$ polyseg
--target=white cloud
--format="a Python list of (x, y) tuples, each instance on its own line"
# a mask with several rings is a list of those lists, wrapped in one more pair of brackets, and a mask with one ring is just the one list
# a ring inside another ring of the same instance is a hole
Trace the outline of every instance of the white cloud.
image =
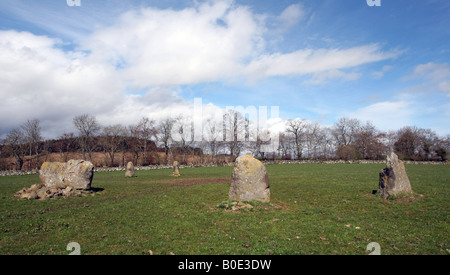
[(372, 73), (372, 76), (376, 79), (381, 79), (384, 75), (386, 72), (390, 71), (393, 67), (394, 66), (386, 65), (385, 66), (384, 65), (380, 71), (376, 71)]
[(440, 64), (429, 62), (431, 63), (417, 65), (414, 69), (414, 72), (410, 75), (402, 79), (406, 81), (413, 80), (422, 80), (423, 82), (419, 85), (407, 88), (402, 91), (405, 92), (431, 92), (436, 91), (443, 92), (450, 96), (450, 69), (447, 63)]
[(288, 7), (282, 12), (278, 18), (278, 19), (281, 23), (283, 27), (283, 28), (287, 28), (291, 27), (296, 24), (305, 17), (306, 13), (300, 4), (293, 4)]
[[(94, 29), (90, 35), (76, 38), (81, 44), (73, 51), (64, 50), (61, 40), (27, 32), (9, 31), (0, 31), (0, 112), (1, 124), (0, 135), (31, 118), (40, 118), (43, 126), (48, 126), (45, 136), (54, 137), (72, 129), (72, 117), (85, 113), (96, 115), (102, 124), (133, 124), (143, 116), (158, 118), (168, 115), (173, 110), (184, 112), (189, 104), (177, 95), (177, 86), (237, 79), (258, 79), (275, 76), (298, 75), (311, 75), (313, 82), (322, 82), (328, 79), (341, 79), (350, 80), (358, 78), (358, 74), (344, 71), (364, 64), (394, 58), (398, 55), (398, 51), (383, 51), (377, 43), (345, 49), (302, 49), (289, 53), (268, 53), (265, 37), (268, 25), (266, 17), (254, 13), (250, 8), (238, 5), (231, 1), (209, 1), (181, 10), (148, 8), (134, 9), (124, 13), (115, 23), (107, 27)], [(278, 18), (285, 26), (291, 26), (304, 18), (304, 11), (300, 5), (292, 5), (285, 9)], [(445, 90), (449, 83), (442, 82), (440, 87)]]
[[(342, 78), (348, 80), (353, 80), (359, 77), (354, 73), (344, 73), (337, 70), (355, 67), (364, 64), (394, 58), (400, 55), (399, 51), (382, 51), (379, 45), (371, 44), (345, 49), (304, 49), (289, 53), (266, 54), (264, 35), (267, 31), (266, 21), (246, 7), (234, 5), (233, 1), (218, 1), (201, 4), (197, 7), (177, 11), (146, 8), (125, 13), (115, 25), (95, 32), (87, 39), (84, 47), (92, 52), (92, 58), (101, 62), (109, 62), (115, 66), (135, 85), (140, 87), (170, 85), (181, 85), (224, 80), (245, 77), (253, 80), (271, 76), (317, 74), (315, 81), (325, 78)], [(304, 12), (299, 4), (294, 4), (285, 9), (277, 19), (280, 24), (287, 27), (296, 23), (304, 17)]]
[(349, 117), (356, 118), (362, 121), (371, 121), (378, 129), (383, 130), (396, 130), (409, 125), (414, 125), (413, 121), (413, 117), (414, 113), (413, 103), (405, 100), (395, 100), (391, 101), (387, 101), (375, 103), (365, 107), (357, 109), (356, 111), (347, 114), (344, 116)]
[(326, 82), (327, 80), (334, 79), (341, 79), (346, 81), (357, 80), (361, 75), (360, 73), (352, 72), (347, 73), (339, 70), (329, 70), (331, 71), (326, 71), (322, 72), (314, 73), (310, 81), (307, 81), (307, 83), (316, 84), (320, 84)]
[(441, 91), (448, 93), (450, 96), (450, 81), (443, 81), (438, 84), (438, 90)]
[(145, 8), (140, 10), (128, 12), (122, 16), (117, 24), (94, 33), (87, 40), (85, 47), (92, 51), (92, 58), (101, 61), (107, 61), (121, 68), (121, 72), (135, 85), (142, 87), (151, 86), (190, 84), (231, 78), (239, 74), (246, 59), (250, 58), (263, 49), (262, 27), (249, 9), (240, 6), (234, 7), (230, 1), (218, 1), (213, 4), (209, 3), (202, 4), (197, 8), (188, 8), (180, 11)]
[(104, 111), (121, 100), (123, 86), (117, 77), (117, 73), (108, 65), (97, 63), (89, 63), (82, 55), (70, 52), (65, 53), (57, 47), (60, 41), (43, 36), (36, 36), (27, 32), (5, 31), (0, 31), (0, 96), (2, 100), (0, 104), (0, 117), (2, 117), (2, 126), (6, 128), (16, 127), (28, 119), (35, 117), (39, 118), (61, 120), (76, 113), (83, 112), (99, 113)]
[[(249, 64), (246, 70), (248, 74), (255, 78), (259, 78), (282, 75), (298, 75), (317, 74), (330, 73), (336, 75), (339, 69), (351, 68), (368, 63), (380, 61), (397, 57), (400, 53), (397, 51), (382, 52), (378, 44), (371, 44), (345, 49), (310, 49), (300, 50), (287, 54), (282, 54), (278, 53), (270, 55), (263, 55)], [(339, 71), (340, 76), (344, 76), (348, 77), (348, 74), (344, 74)], [(356, 78), (354, 74), (351, 78)]]

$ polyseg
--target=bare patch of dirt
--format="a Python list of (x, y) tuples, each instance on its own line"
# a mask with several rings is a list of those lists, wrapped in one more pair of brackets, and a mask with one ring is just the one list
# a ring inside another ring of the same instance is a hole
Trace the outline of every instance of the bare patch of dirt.
[(157, 183), (164, 183), (169, 184), (175, 186), (189, 186), (199, 184), (221, 183), (230, 183), (231, 179), (232, 178), (226, 177), (228, 178), (181, 178), (183, 179), (177, 178), (179, 179), (166, 180), (154, 181)]
[[(424, 199), (424, 195), (420, 194), (412, 194), (410, 195), (404, 195), (394, 196), (390, 196), (386, 199), (384, 199), (385, 201), (390, 202), (402, 202), (400, 203), (408, 202), (412, 202), (419, 201), (423, 199)], [(365, 193), (363, 196), (368, 198), (372, 198), (376, 196), (377, 196), (376, 192), (372, 192), (372, 194)]]
[(408, 196), (404, 196), (398, 197), (391, 199), (392, 201), (401, 202), (411, 202), (418, 201), (424, 198), (424, 195), (412, 195)]

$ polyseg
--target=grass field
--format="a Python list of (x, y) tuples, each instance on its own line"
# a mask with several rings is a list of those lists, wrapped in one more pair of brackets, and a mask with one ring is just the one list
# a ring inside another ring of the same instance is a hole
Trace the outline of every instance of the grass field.
[(72, 241), (80, 244), (82, 254), (149, 254), (150, 249), (153, 254), (249, 255), (344, 254), (366, 255), (367, 245), (372, 242), (379, 243), (382, 255), (393, 254), (450, 254), (450, 228), (449, 221), (450, 199), (450, 166), (436, 165), (407, 165), (406, 168), (415, 194), (413, 198), (400, 198), (393, 200), (385, 200), (370, 193), (378, 186), (378, 174), (384, 165), (372, 164), (292, 164), (288, 165), (267, 165), (271, 189), (271, 204), (253, 203), (253, 210), (232, 211), (218, 207), (222, 202), (227, 200), (232, 167), (202, 168), (182, 168), (180, 178), (170, 177), (171, 170), (136, 171), (137, 178), (126, 179), (123, 172), (96, 172), (92, 185), (97, 192), (94, 196), (64, 198), (41, 201), (15, 200), (13, 196), (15, 192), (39, 182), (38, 175), (9, 177), (0, 177), (0, 254), (69, 254), (65, 247)]

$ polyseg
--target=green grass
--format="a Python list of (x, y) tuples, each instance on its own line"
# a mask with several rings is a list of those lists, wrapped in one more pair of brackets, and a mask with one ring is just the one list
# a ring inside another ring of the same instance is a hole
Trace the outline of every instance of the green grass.
[[(400, 198), (396, 200), (385, 200), (370, 193), (378, 186), (378, 174), (384, 165), (372, 164), (293, 164), (288, 165), (267, 165), (271, 189), (271, 204), (253, 203), (253, 210), (231, 211), (220, 206), (228, 197), (229, 184), (215, 178), (231, 177), (232, 167), (202, 168), (187, 168), (181, 170), (182, 176), (178, 178), (171, 177), (172, 170), (136, 171), (137, 178), (126, 179), (123, 172), (96, 172), (91, 186), (99, 191), (95, 196), (63, 198), (43, 201), (14, 200), (13, 196), (15, 192), (39, 182), (38, 176), (0, 177), (0, 254), (69, 254), (65, 247), (71, 242), (79, 242), (82, 254), (148, 254), (149, 249), (155, 254), (249, 255), (294, 254), (348, 254), (365, 255), (367, 245), (371, 242), (379, 242), (382, 254), (450, 254), (449, 224), (450, 196), (450, 166), (406, 165), (407, 171), (415, 194), (414, 199)], [(201, 184), (193, 184), (200, 178), (210, 178), (201, 180)], [(191, 184), (182, 184), (185, 180)]]

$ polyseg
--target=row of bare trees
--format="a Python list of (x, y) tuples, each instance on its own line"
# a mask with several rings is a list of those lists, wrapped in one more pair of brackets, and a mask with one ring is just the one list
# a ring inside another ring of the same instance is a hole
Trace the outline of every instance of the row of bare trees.
[[(252, 122), (241, 113), (230, 109), (217, 119), (210, 118), (203, 122), (200, 136), (195, 132), (193, 119), (185, 116), (167, 118), (157, 121), (144, 117), (134, 125), (127, 126), (119, 124), (102, 126), (93, 115), (84, 114), (73, 118), (75, 133), (65, 133), (55, 140), (43, 139), (39, 119), (29, 120), (18, 128), (11, 130), (1, 144), (0, 159), (11, 158), (15, 160), (18, 169), (37, 169), (39, 161), (44, 162), (49, 153), (59, 153), (62, 160), (66, 161), (70, 152), (80, 152), (83, 159), (93, 160), (93, 153), (103, 152), (106, 166), (125, 165), (125, 154), (132, 154), (134, 164), (143, 165), (169, 163), (169, 156), (176, 157), (183, 163), (194, 162), (217, 162), (218, 156), (225, 156), (232, 161), (243, 153), (251, 153), (258, 158), (267, 159), (383, 159), (387, 153), (393, 150), (406, 160), (422, 160), (445, 161), (450, 150), (450, 136), (440, 137), (432, 130), (415, 127), (407, 127), (394, 131), (383, 132), (379, 130), (370, 122), (365, 122), (352, 118), (341, 118), (334, 125), (326, 127), (310, 121), (299, 119), (287, 120), (284, 131), (274, 133), (269, 130), (251, 126)], [(268, 149), (262, 147), (275, 140)], [(28, 167), (23, 167), (26, 157), (28, 161)]]
[(40, 122), (38, 119), (29, 120), (18, 128), (11, 130), (11, 131), (3, 142), (4, 144), (0, 151), (0, 156), (8, 155), (13, 156), (17, 163), (18, 167), (22, 168), (26, 154), (31, 160), (34, 154), (35, 157), (35, 167), (32, 167), (32, 161), (29, 162), (28, 170), (31, 170), (33, 168), (37, 168), (37, 160), (39, 153), (40, 146), (40, 142), (42, 139), (41, 133)]
[(340, 118), (337, 123), (330, 127), (323, 127), (318, 124), (299, 119), (288, 121), (285, 133), (281, 133), (280, 140), (281, 158), (308, 159), (332, 159), (334, 158), (348, 160), (357, 159), (368, 159), (373, 160), (384, 159), (385, 155), (391, 151), (397, 152), (403, 160), (434, 161), (445, 161), (450, 150), (450, 136), (440, 137), (433, 131), (429, 129), (424, 129), (413, 126), (407, 126), (395, 131), (394, 130), (385, 132), (379, 130), (369, 121), (364, 123), (357, 119), (351, 118)]
[(328, 159), (333, 158), (349, 160), (356, 159), (368, 159), (372, 160), (383, 159), (391, 151), (397, 152), (403, 160), (434, 161), (445, 161), (450, 150), (450, 135), (443, 137), (439, 137), (433, 130), (407, 126), (395, 131), (394, 130), (385, 132), (379, 130), (369, 121), (364, 123), (357, 119), (351, 118), (340, 118), (336, 124), (330, 127), (323, 127), (318, 124), (298, 119), (288, 121), (285, 133), (281, 133), (280, 140), (281, 158), (308, 159)]

